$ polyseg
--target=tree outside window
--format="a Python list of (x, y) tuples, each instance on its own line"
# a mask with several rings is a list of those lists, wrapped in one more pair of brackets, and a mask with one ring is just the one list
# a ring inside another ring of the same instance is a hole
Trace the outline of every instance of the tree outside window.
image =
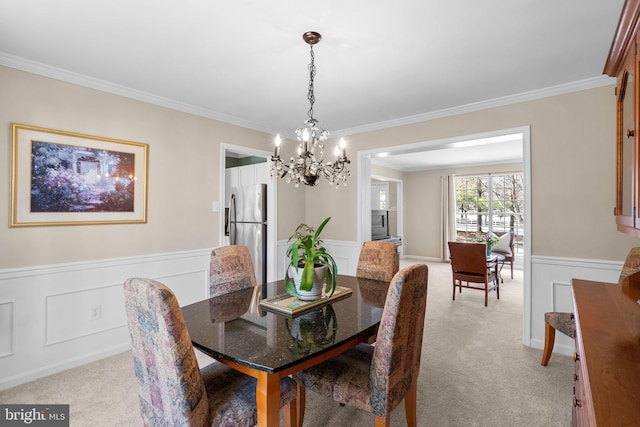
[(522, 249), (524, 210), (524, 190), (522, 173), (512, 174), (456, 177), (456, 228), (458, 241), (475, 241), (478, 236), (491, 232), (508, 232), (513, 231), (515, 236), (514, 243), (517, 251)]

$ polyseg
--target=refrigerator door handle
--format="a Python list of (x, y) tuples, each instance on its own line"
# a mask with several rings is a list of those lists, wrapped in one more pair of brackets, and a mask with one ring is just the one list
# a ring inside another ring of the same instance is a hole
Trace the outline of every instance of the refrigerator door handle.
[(229, 220), (229, 228), (230, 244), (235, 246), (237, 238), (237, 224), (236, 220), (237, 218), (236, 205), (236, 201), (235, 194), (232, 194), (230, 199)]

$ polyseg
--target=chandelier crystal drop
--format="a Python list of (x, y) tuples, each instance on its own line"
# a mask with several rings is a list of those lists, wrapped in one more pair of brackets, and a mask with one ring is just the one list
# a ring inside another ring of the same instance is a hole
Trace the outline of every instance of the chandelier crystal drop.
[(317, 121), (313, 116), (313, 108), (315, 101), (314, 89), (315, 69), (313, 45), (317, 44), (321, 38), (320, 33), (310, 31), (303, 34), (303, 40), (310, 45), (309, 83), (307, 97), (311, 106), (307, 112), (308, 118), (300, 129), (295, 130), (295, 134), (299, 144), (296, 157), (291, 157), (289, 162), (284, 162), (280, 156), (281, 137), (277, 135), (275, 141), (275, 149), (272, 158), (271, 175), (285, 179), (287, 183), (294, 182), (297, 188), (300, 184), (315, 186), (319, 177), (324, 176), (330, 183), (338, 185), (341, 181), (345, 186), (350, 173), (347, 166), (350, 162), (346, 154), (346, 145), (343, 137), (335, 149), (336, 160), (332, 162), (324, 162), (324, 144), (330, 134), (327, 130), (319, 126)]

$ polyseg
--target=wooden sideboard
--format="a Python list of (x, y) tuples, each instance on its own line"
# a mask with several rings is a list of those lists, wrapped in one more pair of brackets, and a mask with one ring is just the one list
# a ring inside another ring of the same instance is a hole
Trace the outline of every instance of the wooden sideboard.
[(640, 305), (637, 301), (640, 297), (640, 288), (614, 284), (572, 279), (576, 325), (576, 352), (574, 356), (575, 361), (573, 415), (572, 425), (581, 426), (640, 426)]

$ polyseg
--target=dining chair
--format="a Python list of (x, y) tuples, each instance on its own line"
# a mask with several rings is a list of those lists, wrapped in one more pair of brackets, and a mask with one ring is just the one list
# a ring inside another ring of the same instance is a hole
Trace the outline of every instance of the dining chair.
[(491, 252), (497, 254), (502, 255), (504, 259), (503, 263), (510, 263), (510, 275), (513, 280), (513, 272), (515, 256), (514, 245), (514, 239), (515, 235), (513, 231), (509, 232), (494, 232), (500, 241), (496, 245), (492, 246)]
[[(565, 312), (547, 312), (544, 314), (545, 324), (545, 333), (544, 346), (541, 364), (543, 366), (547, 366), (553, 351), (555, 340), (555, 332), (559, 331), (575, 340), (576, 328), (574, 314)], [(626, 280), (640, 271), (640, 247), (635, 247), (631, 249), (626, 258), (617, 283), (622, 286)]]
[(374, 241), (365, 241), (361, 249), (357, 266), (356, 277), (379, 280), (389, 282), (399, 270), (399, 259), (396, 245), (390, 242)]
[(294, 378), (298, 381), (298, 423), (302, 425), (307, 388), (325, 397), (330, 397), (342, 404), (349, 405), (373, 413), (376, 417), (376, 426), (390, 426), (390, 414), (404, 399), (407, 424), (411, 427), (416, 427), (416, 412), (417, 380), (419, 372), (427, 297), (428, 267), (423, 264), (416, 264), (401, 269), (391, 280), (380, 323), (378, 339), (375, 345), (361, 343), (351, 349), (320, 364), (294, 374)]
[[(361, 279), (370, 279), (383, 281), (389, 283), (394, 276), (399, 270), (399, 258), (397, 248), (393, 243), (380, 241), (365, 241), (361, 249), (357, 265), (356, 276)], [(372, 344), (376, 341), (377, 331), (368, 338), (367, 343)]]
[[(486, 254), (486, 245), (477, 243), (448, 242), (450, 253), (452, 271), (453, 291), (453, 300), (455, 300), (456, 292), (456, 288), (462, 293), (462, 288), (479, 290), (485, 292), (484, 305), (487, 306), (488, 302), (488, 292), (496, 289), (497, 299), (499, 299), (499, 280), (497, 272), (497, 261), (488, 262)], [(489, 282), (493, 282), (493, 286), (489, 286)], [(470, 285), (473, 283), (477, 285)]]
[[(253, 426), (257, 423), (256, 404), (256, 380), (221, 363), (213, 363), (200, 370), (196, 358), (180, 307), (172, 291), (160, 282), (143, 278), (129, 278), (124, 284), (126, 310), (133, 350), (134, 369), (139, 385), (138, 393), (141, 416), (145, 426)], [(297, 425), (296, 404), (296, 382), (288, 377), (281, 380), (281, 404), (284, 408), (285, 426)]]
[(251, 257), (247, 247), (239, 245), (230, 245), (213, 249), (211, 254), (209, 276), (209, 297), (212, 297), (251, 287), (255, 287), (257, 283)]

